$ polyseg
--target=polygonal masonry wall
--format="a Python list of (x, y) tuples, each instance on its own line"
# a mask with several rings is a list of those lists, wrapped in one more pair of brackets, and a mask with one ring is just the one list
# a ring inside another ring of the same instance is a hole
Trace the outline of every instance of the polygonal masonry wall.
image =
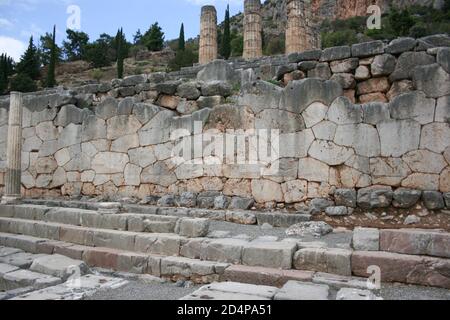
[[(284, 88), (262, 81), (243, 78), (239, 95), (235, 89), (239, 78), (234, 69), (225, 62), (215, 61), (200, 72), (197, 81), (166, 81), (171, 75), (161, 74), (139, 75), (98, 85), (88, 85), (67, 91), (60, 89), (25, 95), (23, 115), (22, 181), (24, 196), (63, 195), (100, 195), (143, 198), (149, 195), (196, 193), (198, 197), (182, 196), (188, 207), (200, 202), (207, 207), (252, 207), (252, 199), (261, 205), (281, 203), (291, 205), (317, 198), (334, 198), (337, 204), (347, 207), (377, 208), (392, 205), (401, 208), (412, 207), (422, 197), (429, 208), (440, 209), (449, 206), (450, 178), (450, 78), (448, 67), (450, 50), (445, 48), (405, 52), (425, 56), (427, 61), (417, 68), (404, 67), (400, 61), (407, 44), (399, 49), (392, 43), (386, 47), (377, 43), (355, 45), (348, 54), (339, 48), (325, 49), (318, 59), (338, 68), (337, 60), (346, 65), (349, 53), (362, 68), (373, 55), (371, 70), (373, 77), (358, 84), (358, 88), (368, 86), (377, 89), (381, 81), (393, 86), (399, 81), (391, 79), (393, 74), (408, 73), (400, 77), (412, 82), (412, 89), (396, 92), (389, 103), (375, 102), (356, 104), (346, 97), (340, 82), (314, 78), (292, 81)], [(251, 147), (249, 135), (243, 141), (236, 138), (252, 132), (234, 132), (239, 153), (220, 165), (218, 150), (208, 151), (212, 137), (227, 139), (226, 129), (253, 130), (259, 134), (258, 139), (267, 147), (269, 140), (275, 147), (277, 140), (279, 148), (275, 158), (261, 159), (256, 166), (249, 161)], [(0, 99), (0, 168), (0, 181), (4, 181), (8, 119), (8, 99)], [(375, 76), (374, 72), (387, 51), (400, 56), (391, 76)], [(191, 151), (197, 162), (175, 161), (172, 152), (187, 145), (198, 146)], [(419, 40), (411, 50), (426, 49), (424, 40)], [(263, 169), (269, 164), (277, 169), (273, 172)], [(345, 214), (344, 210), (336, 210), (330, 214)], [(236, 163), (240, 158), (245, 160), (243, 165)], [(177, 130), (178, 140), (171, 136)], [(409, 189), (427, 191), (422, 194)]]

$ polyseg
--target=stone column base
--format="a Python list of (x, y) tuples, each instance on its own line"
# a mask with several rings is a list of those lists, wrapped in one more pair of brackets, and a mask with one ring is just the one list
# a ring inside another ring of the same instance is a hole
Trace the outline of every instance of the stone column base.
[(10, 195), (6, 196), (6, 195), (1, 198), (1, 204), (11, 205), (12, 204), (16, 204), (20, 203), (22, 198), (18, 195), (19, 196), (12, 196)]

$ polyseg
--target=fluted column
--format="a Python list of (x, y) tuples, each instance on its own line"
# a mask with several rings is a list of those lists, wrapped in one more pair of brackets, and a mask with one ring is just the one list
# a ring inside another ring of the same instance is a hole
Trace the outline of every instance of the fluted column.
[(286, 54), (302, 51), (302, 45), (305, 41), (305, 29), (303, 11), (303, 4), (301, 0), (287, 0), (287, 17), (286, 40)]
[(10, 99), (9, 122), (8, 129), (7, 152), (7, 168), (5, 182), (5, 190), (2, 202), (7, 203), (13, 202), (19, 200), (21, 197), (21, 160), (22, 138), (22, 118), (23, 98), (22, 93), (16, 92), (11, 92)]
[(217, 32), (217, 14), (216, 10), (214, 6), (203, 6), (201, 10), (201, 28), (200, 32), (199, 55), (199, 64), (206, 64), (216, 59), (218, 55)]
[(260, 0), (244, 0), (244, 43), (243, 58), (248, 59), (257, 58), (262, 56), (262, 25), (261, 8), (261, 4)]

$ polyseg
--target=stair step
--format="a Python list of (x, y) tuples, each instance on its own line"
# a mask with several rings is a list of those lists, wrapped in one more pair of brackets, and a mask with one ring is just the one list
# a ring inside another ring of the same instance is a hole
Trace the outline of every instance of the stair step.
[(188, 237), (201, 237), (206, 235), (209, 230), (209, 221), (204, 219), (188, 218), (181, 219), (177, 217), (145, 214), (131, 214), (127, 213), (121, 214), (104, 214), (96, 211), (80, 209), (66, 208), (53, 208), (45, 206), (35, 205), (22, 205), (10, 206), (0, 205), (0, 217), (22, 219), (49, 222), (92, 228), (117, 230), (137, 232), (160, 233), (174, 233), (177, 231)]
[(175, 234), (155, 234), (103, 229), (88, 228), (56, 223), (10, 218), (0, 218), (0, 232), (5, 232), (49, 239), (93, 247), (107, 247), (107, 248), (165, 255), (179, 255), (180, 247), (182, 243), (188, 239)]
[(412, 229), (404, 229), (402, 230), (380, 230), (380, 250), (389, 252), (414, 255), (423, 255), (446, 258), (450, 258), (450, 233), (441, 231)]
[(0, 233), (0, 245), (10, 247), (18, 248), (25, 251), (30, 248), (34, 249), (32, 253), (59, 254), (74, 259), (84, 261), (88, 266), (109, 269), (117, 271), (141, 274), (147, 274), (172, 280), (190, 280), (196, 283), (209, 283), (218, 281), (229, 264), (216, 262), (198, 260), (181, 257), (175, 257), (160, 255), (153, 255), (123, 250), (113, 249), (102, 247), (92, 247), (80, 245), (75, 245), (61, 241), (54, 241), (42, 238), (4, 233)]
[(354, 275), (364, 277), (372, 275), (370, 270), (375, 266), (380, 268), (381, 281), (386, 282), (397, 282), (409, 284), (438, 287), (450, 289), (450, 259), (439, 258), (386, 252), (382, 251), (355, 251), (352, 255), (352, 271)]
[[(237, 239), (186, 238), (175, 234), (157, 234), (89, 228), (48, 222), (10, 218), (0, 218), (0, 232), (10, 233), (49, 239), (50, 240), (67, 242), (79, 245), (93, 247), (104, 247), (114, 249), (169, 256), (181, 256), (191, 259), (200, 259), (206, 261), (220, 261), (218, 262), (287, 269), (292, 269), (292, 258), (297, 248), (296, 241), (282, 241), (278, 242), (264, 239), (256, 239), (252, 241)], [(35, 250), (34, 246), (28, 250)]]

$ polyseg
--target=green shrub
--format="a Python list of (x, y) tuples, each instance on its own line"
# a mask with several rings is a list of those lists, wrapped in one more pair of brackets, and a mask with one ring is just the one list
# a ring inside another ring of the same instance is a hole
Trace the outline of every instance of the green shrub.
[(34, 80), (29, 76), (25, 74), (21, 73), (19, 73), (11, 79), (10, 84), (10, 90), (12, 91), (25, 92), (32, 92), (37, 91), (37, 86)]

